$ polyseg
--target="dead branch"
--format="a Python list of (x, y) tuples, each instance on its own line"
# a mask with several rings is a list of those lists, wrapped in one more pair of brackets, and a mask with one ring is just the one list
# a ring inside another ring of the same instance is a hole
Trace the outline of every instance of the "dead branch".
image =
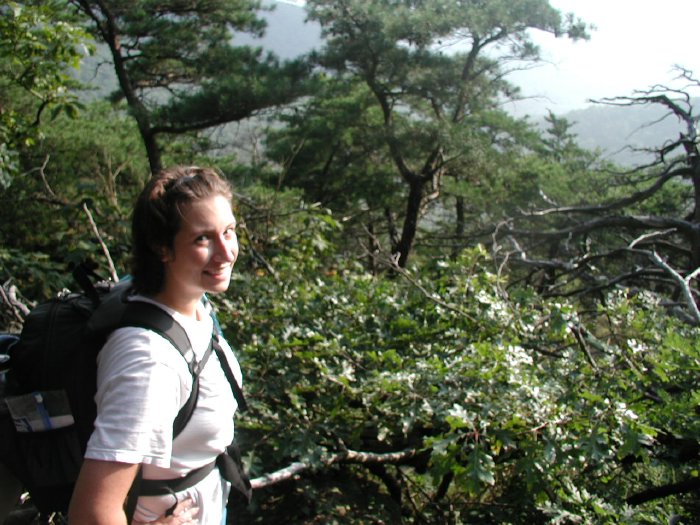
[[(367, 465), (390, 464), (401, 464), (405, 463), (416, 456), (419, 452), (416, 448), (402, 451), (386, 453), (378, 453), (347, 450), (337, 454), (331, 455), (322, 461), (322, 465), (327, 467), (333, 464), (354, 464)], [(251, 485), (254, 490), (271, 486), (287, 480), (295, 478), (303, 472), (315, 468), (313, 464), (302, 462), (294, 462), (288, 466), (271, 473), (255, 478), (251, 480)]]
[(589, 206), (576, 206), (556, 207), (548, 209), (531, 212), (524, 212), (522, 216), (541, 216), (553, 214), (572, 213), (598, 214), (612, 211), (627, 207), (636, 203), (641, 202), (649, 198), (662, 189), (665, 184), (673, 178), (692, 175), (692, 169), (685, 167), (673, 170), (669, 170), (659, 176), (654, 184), (648, 188), (635, 193), (626, 198), (605, 204)]
[(50, 204), (62, 206), (67, 206), (69, 203), (58, 196), (54, 191), (48, 181), (45, 171), (50, 159), (50, 155), (47, 155), (42, 165), (28, 171), (27, 174), (34, 172), (38, 172), (40, 178), (44, 188), (45, 197), (42, 195), (37, 198), (44, 200)]
[(82, 206), (87, 216), (93, 231), (100, 245), (107, 260), (111, 276), (114, 282), (118, 282), (119, 278), (117, 273), (112, 259), (108, 249), (102, 238), (96, 223), (86, 203), (83, 202)]
[[(688, 131), (688, 137), (694, 139), (696, 136), (695, 126), (698, 120), (699, 116), (693, 116), (691, 112), (681, 107), (676, 101), (671, 99), (666, 93), (676, 93), (685, 99), (686, 105), (689, 101), (689, 96), (687, 93), (664, 86), (659, 85), (645, 91), (638, 91), (639, 95), (630, 97), (626, 96), (604, 98), (593, 102), (616, 106), (627, 106), (657, 104), (667, 107), (671, 112), (681, 120), (686, 123)], [(662, 94), (655, 94), (662, 92)]]
[(47, 155), (45, 159), (43, 164), (37, 169), (40, 175), (41, 179), (48, 194), (50, 196), (55, 199), (57, 199), (57, 196), (49, 184), (45, 173), (45, 169), (50, 159), (50, 155)]
[(654, 228), (662, 230), (675, 229), (684, 234), (691, 235), (695, 234), (700, 226), (685, 220), (669, 217), (647, 216), (618, 215), (620, 216), (610, 216), (593, 219), (571, 227), (549, 231), (538, 231), (503, 228), (505, 234), (548, 239), (559, 239), (588, 233), (608, 228), (619, 228), (642, 229)]
[(584, 336), (585, 330), (582, 326), (578, 325), (579, 326), (570, 326), (572, 333), (577, 341), (587, 360), (595, 372), (597, 373), (599, 372), (599, 368), (589, 348), (585, 337)]
[(669, 497), (669, 496), (694, 492), (700, 489), (700, 479), (696, 478), (691, 478), (686, 480), (661, 486), (657, 486), (643, 491), (628, 497), (626, 501), (631, 505), (639, 505), (649, 501)]
[(676, 229), (666, 229), (668, 230), (663, 230), (644, 234), (635, 239), (629, 244), (629, 248), (635, 248), (639, 244), (666, 237), (668, 235), (676, 232)]
[[(557, 278), (561, 283), (557, 284), (554, 282), (543, 291), (543, 295), (549, 297), (569, 297), (600, 292), (612, 288), (621, 283), (642, 278), (647, 279), (658, 278), (659, 275), (664, 275), (660, 271), (642, 267), (611, 277), (597, 277), (590, 274), (590, 268), (595, 266), (596, 261), (606, 260), (632, 253), (641, 253), (641, 250), (631, 250), (627, 248), (622, 248), (607, 252), (579, 258), (574, 262), (551, 260), (536, 260), (528, 259), (523, 253), (521, 257), (511, 257), (512, 264), (545, 270), (553, 270), (558, 271)], [(561, 292), (557, 290), (578, 279), (592, 283), (588, 286), (581, 286), (574, 289)]]
[(697, 268), (685, 278), (675, 270), (654, 251), (648, 253), (651, 260), (669, 274), (679, 286), (685, 299), (687, 306), (695, 325), (700, 325), (700, 310), (694, 298), (692, 290), (689, 282), (700, 274), (700, 268)]
[(457, 306), (447, 303), (440, 298), (438, 294), (431, 292), (424, 287), (404, 268), (399, 265), (397, 257), (387, 257), (382, 260), (379, 256), (377, 259), (385, 264), (400, 275), (423, 294), (427, 298), (442, 307), (476, 322), (476, 319), (467, 312)]
[(250, 232), (246, 226), (244, 222), (238, 225), (239, 230), (243, 233), (247, 241), (247, 248), (250, 252), (254, 260), (255, 260), (264, 266), (268, 273), (273, 276), (275, 280), (279, 282), (279, 275), (269, 262), (264, 258), (262, 254), (255, 249), (254, 244), (251, 238)]
[(26, 316), (29, 314), (30, 308), (21, 301), (17, 296), (17, 290), (16, 286), (6, 283), (0, 287), (0, 297), (3, 303), (7, 305), (10, 310), (13, 317), (21, 324)]

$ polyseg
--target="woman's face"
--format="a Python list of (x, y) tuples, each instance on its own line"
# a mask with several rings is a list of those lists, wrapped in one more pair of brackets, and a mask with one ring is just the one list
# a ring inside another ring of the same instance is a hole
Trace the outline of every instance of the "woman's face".
[(236, 222), (229, 202), (225, 196), (217, 195), (190, 203), (184, 207), (180, 228), (174, 238), (172, 250), (167, 250), (163, 258), (165, 273), (165, 286), (163, 292), (170, 296), (177, 296), (183, 301), (200, 299), (203, 293), (208, 292), (216, 293), (225, 291), (229, 285), (232, 269), (239, 252), (239, 248), (235, 229)]

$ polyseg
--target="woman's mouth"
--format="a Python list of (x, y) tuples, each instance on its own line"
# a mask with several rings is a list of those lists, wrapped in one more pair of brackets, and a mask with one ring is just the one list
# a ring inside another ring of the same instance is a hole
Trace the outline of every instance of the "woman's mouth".
[(230, 264), (219, 268), (205, 270), (205, 274), (206, 274), (214, 278), (223, 278), (229, 275), (231, 268)]

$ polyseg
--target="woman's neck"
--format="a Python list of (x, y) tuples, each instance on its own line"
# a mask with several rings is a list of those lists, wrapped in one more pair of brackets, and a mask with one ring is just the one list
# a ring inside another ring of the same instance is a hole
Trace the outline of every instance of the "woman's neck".
[(184, 298), (180, 295), (170, 294), (165, 291), (161, 291), (153, 296), (153, 299), (176, 311), (186, 317), (199, 320), (200, 316), (198, 306), (201, 301), (201, 296), (199, 299), (195, 298), (190, 299)]

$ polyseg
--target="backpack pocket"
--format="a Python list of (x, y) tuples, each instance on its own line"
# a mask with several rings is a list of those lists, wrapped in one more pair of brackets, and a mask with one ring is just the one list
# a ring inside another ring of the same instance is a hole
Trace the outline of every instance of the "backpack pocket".
[(16, 430), (21, 433), (28, 433), (48, 431), (66, 427), (73, 425), (75, 421), (71, 412), (70, 405), (66, 392), (62, 390), (52, 390), (54, 391), (35, 392), (17, 396), (8, 396), (5, 400)]
[(40, 394), (41, 401), (33, 394), (5, 398), (5, 405), (0, 413), (0, 433), (2, 443), (0, 447), (0, 460), (22, 483), (30, 495), (31, 500), (39, 510), (45, 513), (57, 511), (66, 511), (83, 459), (77, 428), (73, 423), (65, 395), (44, 392)]

